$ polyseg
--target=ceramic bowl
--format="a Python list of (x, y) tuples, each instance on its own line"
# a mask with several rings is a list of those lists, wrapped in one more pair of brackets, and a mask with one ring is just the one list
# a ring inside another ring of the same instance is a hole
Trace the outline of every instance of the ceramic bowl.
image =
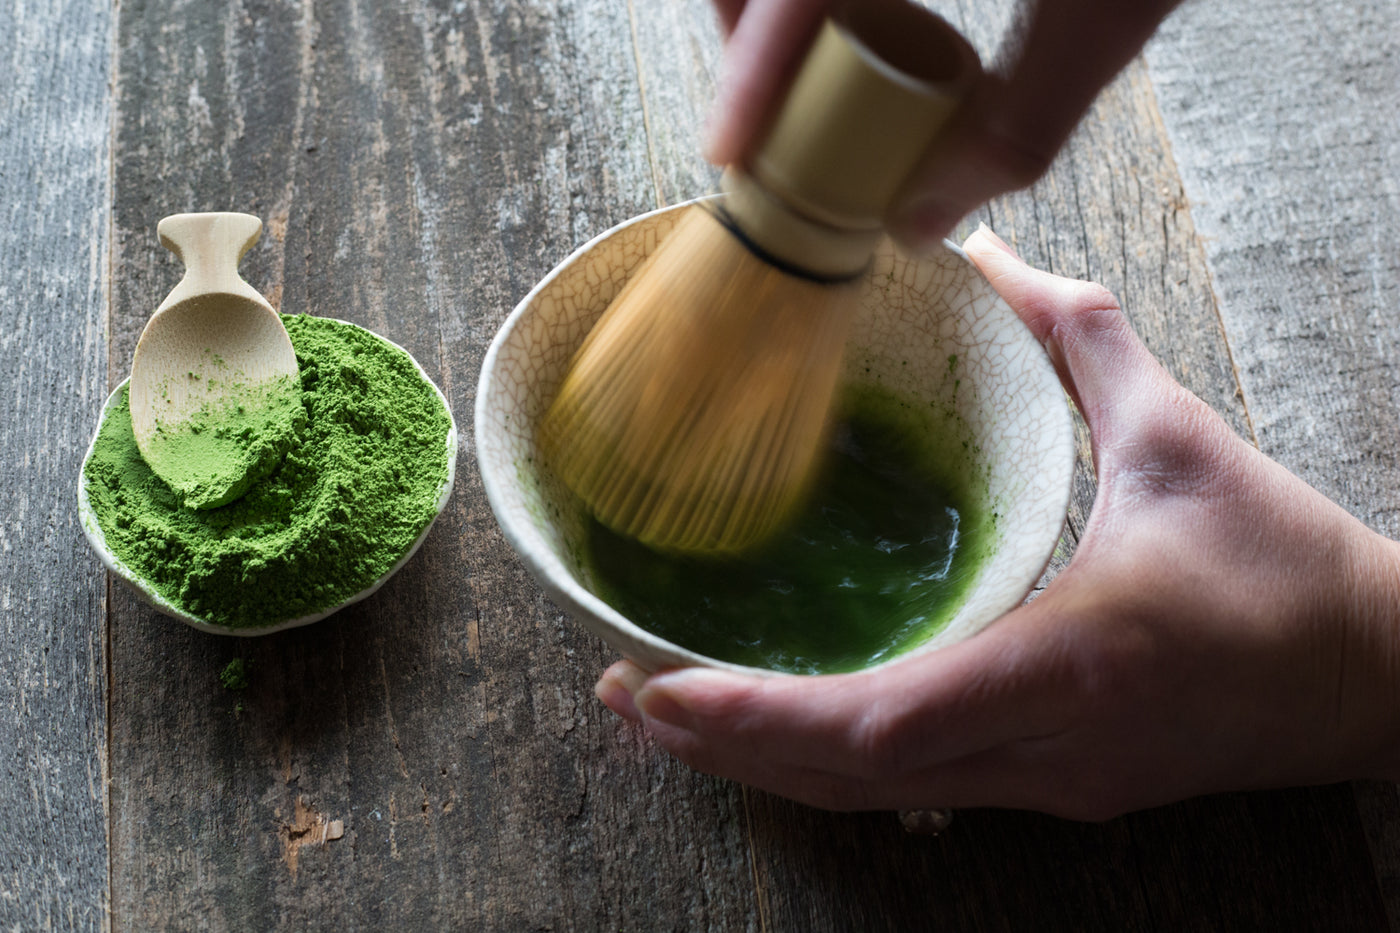
[[(978, 575), (948, 624), (908, 653), (931, 650), (972, 635), (1021, 602), (1043, 572), (1063, 529), (1074, 461), (1072, 425), (1063, 390), (1040, 344), (959, 249), (949, 243), (929, 258), (910, 259), (886, 243), (877, 254), (865, 282), (861, 310), (846, 357), (846, 382), (872, 383), (947, 413), (947, 423), (972, 454), (971, 470), (987, 493), (982, 505), (997, 516)], [(634, 270), (692, 206), (682, 205), (637, 217), (586, 243), (545, 277), (512, 312), (491, 345), (484, 362), (475, 411), (476, 447), (485, 491), (506, 538), (553, 600), (622, 654), (647, 669), (692, 665), (755, 670), (710, 658), (664, 640), (635, 624), (594, 595), (589, 568), (580, 559), (586, 516), (581, 505), (545, 467), (536, 443), (536, 426), (559, 387), (568, 364), (586, 334)]]
[[(89, 502), (86, 469), (98, 436), (110, 410), (119, 403), (122, 390), (129, 380), (124, 380), (109, 396), (103, 407), (98, 426), (84, 458), (78, 484), (79, 514), (86, 537), (108, 570), (127, 585), (144, 601), (160, 612), (206, 632), (238, 636), (260, 636), (317, 622), (344, 608), (372, 595), (409, 560), (421, 545), (445, 506), (454, 485), (457, 447), (457, 431), (454, 419), (449, 429), (444, 450), (447, 473), (436, 501), (434, 516), (391, 568), (367, 587), (346, 600), (321, 611), (256, 627), (237, 627), (215, 624), (178, 608), (158, 592), (153, 585), (128, 566), (108, 548), (103, 531)], [(432, 388), (448, 417), (452, 418), (446, 399), (421, 366), (402, 347), (376, 334), (370, 333), (377, 339), (405, 354), (414, 364), (424, 382)], [(336, 322), (351, 327), (359, 326), (343, 321)]]

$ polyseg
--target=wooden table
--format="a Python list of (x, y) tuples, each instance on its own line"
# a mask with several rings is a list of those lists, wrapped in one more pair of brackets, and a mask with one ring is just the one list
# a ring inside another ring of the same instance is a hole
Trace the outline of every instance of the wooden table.
[[(705, 0), (456, 0), (196, 3), (150, 0), (32, 0), (0, 9), (0, 365), (17, 402), (0, 419), (7, 480), (0, 488), (0, 929), (981, 930), (1381, 929), (1400, 919), (1400, 798), (1394, 785), (1371, 783), (1210, 797), (1088, 826), (1017, 812), (967, 811), (938, 839), (905, 835), (890, 814), (830, 815), (688, 771), (597, 704), (590, 688), (611, 654), (543, 597), (497, 532), (475, 469), (469, 420), (482, 353), (509, 309), (546, 270), (586, 238), (633, 214), (710, 190), (716, 175), (695, 154), (719, 43)], [(1037, 266), (1108, 284), (1168, 367), (1248, 437), (1383, 533), (1400, 534), (1400, 369), (1395, 358), (1400, 281), (1400, 2), (1196, 2), (1181, 10), (1104, 96), (1051, 173), (1031, 190), (998, 200), (979, 215)], [(82, 538), (73, 501), (78, 465), (106, 391), (127, 372), (136, 333), (180, 272), (153, 235), (163, 214), (231, 208), (263, 216), (267, 233), (243, 264), (246, 277), (284, 310), (350, 318), (407, 346), (445, 390), (463, 429), (457, 491), (419, 556), (373, 599), (311, 628), (251, 641), (207, 636), (156, 615), (108, 580)], [(1011, 0), (948, 4), (947, 13), (986, 52), (1011, 16)], [(1093, 496), (1085, 460), (1059, 564), (1070, 555)], [(249, 689), (225, 691), (217, 675), (235, 657), (252, 662)]]

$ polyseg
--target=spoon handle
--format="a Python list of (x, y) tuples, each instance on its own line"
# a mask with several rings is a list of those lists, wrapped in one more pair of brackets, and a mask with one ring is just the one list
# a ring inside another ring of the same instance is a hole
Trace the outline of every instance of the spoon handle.
[(247, 214), (227, 212), (173, 214), (161, 220), (157, 231), (161, 244), (175, 254), (185, 265), (185, 275), (160, 305), (158, 311), (184, 300), (206, 294), (235, 294), (267, 306), (266, 299), (239, 276), (238, 265), (244, 255), (258, 240), (262, 227), (261, 219)]

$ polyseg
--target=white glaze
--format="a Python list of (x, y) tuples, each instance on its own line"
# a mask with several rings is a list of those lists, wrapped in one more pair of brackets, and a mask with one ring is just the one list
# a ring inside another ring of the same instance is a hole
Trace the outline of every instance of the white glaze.
[[(987, 504), (1000, 515), (995, 543), (965, 601), (950, 623), (914, 651), (928, 650), (971, 636), (1020, 603), (1042, 573), (1059, 538), (1068, 504), (1074, 459), (1072, 426), (1063, 391), (1040, 344), (959, 249), (949, 243), (929, 258), (913, 260), (885, 242), (875, 256), (846, 364), (848, 381), (875, 381), (899, 393), (957, 413), (973, 447), (980, 447), (977, 476), (986, 478)], [(484, 487), (505, 536), (540, 583), (559, 604), (625, 656), (650, 669), (684, 664), (756, 671), (683, 649), (636, 626), (589, 591), (588, 573), (578, 559), (586, 519), (578, 502), (542, 465), (534, 431), (580, 342), (629, 276), (674, 225), (681, 205), (633, 218), (584, 245), (546, 276), (519, 304), (500, 329), (485, 358), (476, 401), (475, 437)]]

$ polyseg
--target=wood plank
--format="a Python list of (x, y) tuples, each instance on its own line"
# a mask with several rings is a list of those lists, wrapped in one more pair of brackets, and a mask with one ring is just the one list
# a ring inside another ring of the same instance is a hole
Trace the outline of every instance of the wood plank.
[[(1147, 55), (1175, 157), (1204, 245), (1260, 447), (1384, 535), (1400, 536), (1400, 332), (1394, 315), (1400, 299), (1400, 84), (1400, 6), (1383, 0), (1295, 5), (1268, 0), (1261, 4), (1188, 4), (1169, 21)], [(1393, 783), (1365, 783), (1354, 788), (1392, 927), (1400, 925), (1400, 793)]]
[(0, 563), (0, 751), (0, 928), (98, 930), (105, 927), (108, 896), (105, 800), (106, 582), (77, 521), (75, 491), (80, 464), (105, 391), (105, 280), (109, 213), (108, 161), (111, 4), (89, 0), (39, 0), (0, 7), (0, 59), (5, 77), (0, 95), (0, 352), (0, 379), (13, 397), (0, 416), (0, 449), (6, 480), (0, 487)]
[(1383, 929), (1385, 920), (1369, 886), (1347, 881), (1351, 873), (1367, 876), (1369, 856), (1354, 819), (1344, 832), (1334, 831), (1331, 812), (1348, 812), (1351, 796), (1344, 786), (1321, 791), (1304, 801), (1293, 791), (1213, 796), (1097, 824), (1074, 823), (1034, 814), (987, 810), (959, 812), (946, 833), (936, 838), (905, 835), (887, 814), (821, 814), (768, 796), (756, 805), (755, 835), (771, 930), (896, 930), (928, 928), (976, 931)]
[[(1386, 921), (1351, 793), (1346, 787), (1215, 796), (1087, 827), (1025, 813), (972, 812), (959, 815), (947, 835), (935, 840), (906, 837), (888, 814), (828, 815), (754, 792), (748, 796), (765, 927), (780, 930), (905, 930), (926, 922), (953, 929), (1250, 929), (1328, 927), (1377, 928)], [(962, 226), (960, 236), (985, 220), (1035, 265), (1068, 276), (1097, 280), (1115, 292), (1142, 338), (1178, 379), (1210, 403), (1241, 435), (1253, 439), (1203, 253), (1144, 64), (1139, 60), (1110, 88), (1045, 179), (1029, 190), (998, 199)], [(689, 27), (670, 21), (660, 0), (633, 0), (658, 187), (693, 192), (707, 175), (692, 146), (712, 90), (718, 55), (692, 37), (706, 35), (711, 13), (703, 2), (686, 4)], [(1013, 3), (932, 4), (964, 31), (988, 60), (1013, 13)], [(1070, 523), (1046, 580), (1067, 562), (1090, 511), (1095, 489), (1083, 424)]]
[(718, 192), (719, 170), (700, 157), (704, 125), (718, 77), (721, 49), (721, 35), (716, 14), (708, 0), (629, 0), (639, 85), (643, 94), (651, 164), (660, 204), (671, 204)]
[(1189, 4), (1168, 21), (1149, 58), (1170, 140), (1205, 246), (1249, 408), (1264, 450), (1383, 534), (1400, 536), (1400, 395), (1400, 333), (1394, 320), (1400, 297), (1400, 131), (1400, 8), (1388, 0), (1296, 4), (1269, 0), (1257, 5)]
[[(408, 926), (845, 929), (906, 928), (932, 915), (968, 928), (1078, 928), (1088, 916), (1122, 928), (1278, 926), (1300, 919), (1374, 926), (1380, 910), (1350, 796), (1335, 789), (1216, 797), (1088, 828), (1022, 814), (967, 813), (942, 840), (904, 838), (886, 814), (838, 818), (689, 774), (593, 705), (588, 688), (608, 653), (549, 606), (506, 551), (482, 498), (467, 447), (457, 497), (420, 557), (372, 602), (318, 627), (246, 644), (208, 638), (153, 616), (122, 596), (113, 604), (113, 863), (118, 927), (291, 928)], [(714, 53), (685, 22), (653, 18), (640, 0), (628, 21), (618, 9), (478, 4), (451, 11), (412, 4), (387, 11), (353, 3), (308, 10), (274, 4), (228, 12), (136, 3), (121, 8), (112, 375), (121, 375), (146, 312), (178, 275), (150, 235), (156, 218), (173, 210), (231, 206), (267, 216), (271, 237), (247, 260), (247, 276), (289, 309), (335, 314), (365, 323), (407, 345), (442, 383), (459, 415), (469, 410), (481, 352), (510, 305), (551, 263), (591, 232), (714, 177), (687, 153), (701, 93), (653, 97), (668, 68), (702, 90)], [(1144, 336), (1182, 378), (1246, 431), (1223, 342), (1213, 340), (1210, 286), (1140, 69), (1130, 74), (1061, 165), (1038, 189), (989, 208), (992, 224), (1039, 264), (1102, 279), (1120, 293)], [(254, 684), (240, 699), (217, 687), (217, 671), (233, 656), (253, 659)], [(967, 31), (988, 36), (1005, 5), (977, 14)], [(328, 819), (344, 819), (346, 836), (322, 844), (318, 833)], [(1093, 492), (1085, 470), (1076, 497), (1080, 528)]]
[[(324, 929), (747, 928), (753, 924), (751, 875), (739, 790), (655, 758), (634, 732), (619, 727), (590, 694), (608, 653), (545, 600), (503, 541), (483, 497), (471, 447), (470, 415), (481, 355), (508, 310), (551, 265), (589, 235), (655, 204), (625, 7), (607, 3), (266, 3), (225, 7), (135, 0), (120, 7), (112, 377), (123, 374), (144, 316), (179, 274), (152, 235), (159, 216), (176, 210), (238, 208), (268, 219), (268, 235), (243, 263), (248, 279), (288, 310), (334, 315), (365, 324), (408, 347), (445, 389), (464, 435), (456, 495), (419, 555), (375, 598), (311, 628), (248, 642), (209, 637), (155, 616), (123, 595), (113, 603), (113, 879), (118, 929)], [(252, 660), (252, 686), (237, 696), (220, 689), (217, 672), (235, 656)], [(343, 820), (344, 837), (321, 842), (328, 821)]]

